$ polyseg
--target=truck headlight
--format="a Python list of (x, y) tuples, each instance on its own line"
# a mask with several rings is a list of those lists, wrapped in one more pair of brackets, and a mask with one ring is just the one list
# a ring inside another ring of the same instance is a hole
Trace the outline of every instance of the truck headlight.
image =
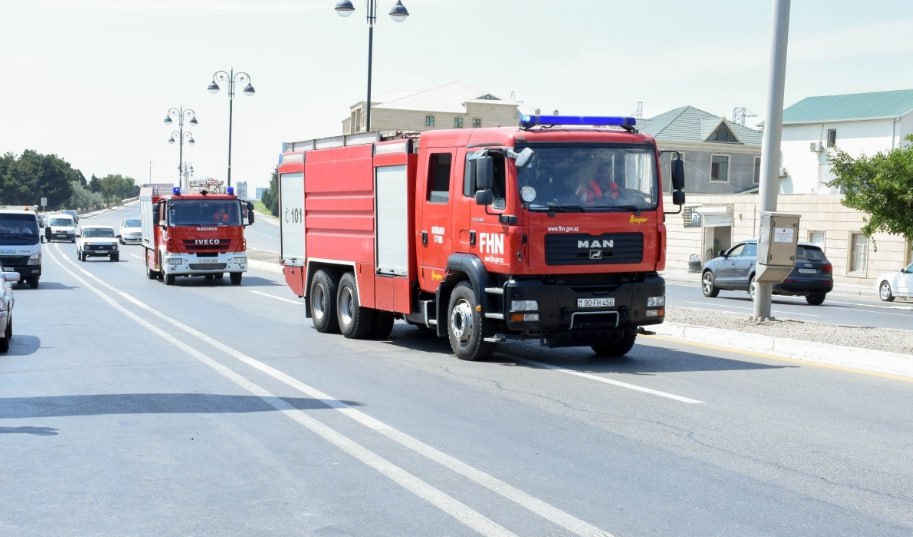
[(27, 265), (40, 265), (41, 263), (41, 255), (39, 252), (38, 254), (34, 254), (30, 256), (28, 260)]
[(647, 298), (647, 307), (649, 308), (664, 307), (665, 303), (665, 296), (654, 296)]
[(535, 300), (512, 300), (510, 304), (510, 311), (538, 311), (538, 302)]
[(178, 257), (171, 257), (167, 258), (167, 263), (170, 265), (175, 265), (173, 266), (181, 265), (182, 263), (182, 259)]

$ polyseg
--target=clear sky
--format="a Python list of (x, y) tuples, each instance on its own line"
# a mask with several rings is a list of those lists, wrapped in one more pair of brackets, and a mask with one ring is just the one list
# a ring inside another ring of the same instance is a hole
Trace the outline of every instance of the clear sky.
[[(267, 186), (283, 142), (339, 134), (350, 105), (366, 97), (368, 45), (365, 0), (352, 0), (357, 12), (345, 19), (334, 13), (335, 0), (0, 0), (0, 152), (20, 155), (26, 148), (64, 158), (87, 177), (121, 173), (141, 183), (177, 181), (179, 145), (166, 143), (173, 130), (161, 122), (170, 107), (192, 108), (200, 123), (192, 131), (197, 144), (184, 146), (184, 159), (192, 163), (196, 177), (224, 178), (227, 167), (229, 99), (225, 90), (213, 96), (206, 89), (217, 69), (248, 72), (257, 95), (235, 95), (233, 116), (232, 183), (245, 179), (252, 187)], [(688, 104), (730, 119), (736, 106), (748, 109), (747, 125), (754, 126), (766, 118), (774, 0), (574, 0), (402, 0), (411, 16), (400, 24), (386, 16), (396, 0), (377, 0), (378, 19), (374, 32), (374, 95), (400, 90), (417, 91), (459, 82), (548, 111), (592, 115), (633, 114), (641, 101), (645, 118)], [(913, 88), (913, 11), (909, 0), (793, 0), (791, 8), (785, 106), (810, 96)]]

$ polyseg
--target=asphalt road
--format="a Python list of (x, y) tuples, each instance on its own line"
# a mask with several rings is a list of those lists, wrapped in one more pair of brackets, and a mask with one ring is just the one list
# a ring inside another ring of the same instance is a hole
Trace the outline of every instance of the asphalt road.
[[(314, 332), (300, 302), (273, 272), (250, 271), (240, 286), (181, 278), (174, 287), (144, 278), (140, 246), (127, 246), (118, 264), (96, 258), (80, 264), (70, 243), (45, 245), (45, 272), (40, 289), (17, 289), (16, 331), (10, 353), (0, 356), (0, 536), (430, 536), (507, 535), (530, 536), (909, 536), (913, 531), (913, 471), (907, 461), (913, 441), (913, 391), (909, 382), (781, 361), (769, 356), (725, 351), (646, 337), (625, 360), (599, 361), (584, 349), (547, 350), (532, 344), (506, 344), (488, 362), (462, 362), (451, 356), (446, 341), (430, 338), (399, 322), (389, 341), (356, 341)], [(99, 223), (119, 221), (121, 214), (98, 216)]]

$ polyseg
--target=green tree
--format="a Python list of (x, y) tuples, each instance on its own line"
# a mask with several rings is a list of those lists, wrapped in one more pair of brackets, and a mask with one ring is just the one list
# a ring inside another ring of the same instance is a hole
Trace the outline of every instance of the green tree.
[(47, 207), (52, 210), (62, 208), (71, 195), (74, 181), (78, 182), (82, 175), (67, 162), (55, 155), (43, 155), (31, 150), (26, 150), (18, 159), (11, 153), (5, 154), (0, 161), (0, 204), (11, 204), (34, 205), (39, 203), (41, 197), (47, 197)]
[(279, 216), (278, 176), (278, 166), (273, 170), (269, 187), (263, 194), (261, 200), (263, 203), (273, 216)]
[[(856, 159), (839, 149), (828, 159), (836, 178), (826, 184), (832, 187), (838, 187), (844, 195), (843, 205), (868, 213), (862, 232), (869, 236), (881, 231), (902, 236), (909, 240), (913, 240), (913, 145), (908, 145), (887, 152), (880, 152), (871, 157), (862, 156)], [(913, 135), (907, 135), (906, 140), (913, 143)]]
[[(90, 187), (94, 191), (100, 193), (107, 208), (114, 204), (119, 204), (121, 200), (134, 196), (137, 186), (134, 179), (117, 174), (115, 175), (108, 175), (100, 179), (93, 176)], [(97, 191), (93, 186), (97, 186)]]
[(80, 210), (89, 211), (99, 209), (105, 206), (104, 200), (101, 194), (93, 192), (77, 181), (73, 183), (73, 192), (66, 206)]

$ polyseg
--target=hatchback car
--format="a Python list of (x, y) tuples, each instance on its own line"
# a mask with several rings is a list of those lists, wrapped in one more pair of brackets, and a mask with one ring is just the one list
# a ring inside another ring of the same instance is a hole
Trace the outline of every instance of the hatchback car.
[(9, 348), (11, 339), (13, 335), (12, 317), (14, 302), (13, 292), (11, 284), (19, 281), (20, 276), (18, 272), (8, 271), (0, 265), (0, 352), (7, 352)]
[[(746, 240), (738, 243), (706, 263), (702, 271), (701, 288), (705, 297), (716, 297), (720, 290), (745, 290), (754, 298), (756, 286), (755, 277), (755, 269), (757, 253), (757, 240)], [(782, 282), (773, 284), (772, 294), (779, 295), (804, 296), (809, 305), (819, 305), (824, 302), (826, 294), (832, 291), (833, 287), (832, 265), (818, 245), (803, 242), (797, 245), (796, 260), (793, 269)]]
[(124, 244), (131, 243), (138, 244), (142, 242), (142, 235), (141, 220), (138, 218), (129, 218), (123, 220), (117, 234), (120, 244)]
[(898, 271), (881, 274), (876, 280), (876, 289), (881, 300), (886, 301), (892, 301), (897, 297), (913, 298), (913, 262)]
[(109, 257), (110, 261), (114, 262), (119, 261), (119, 255), (118, 242), (113, 228), (109, 226), (97, 225), (88, 225), (82, 227), (78, 235), (76, 253), (78, 260), (85, 261), (87, 257), (94, 256), (102, 256)]

